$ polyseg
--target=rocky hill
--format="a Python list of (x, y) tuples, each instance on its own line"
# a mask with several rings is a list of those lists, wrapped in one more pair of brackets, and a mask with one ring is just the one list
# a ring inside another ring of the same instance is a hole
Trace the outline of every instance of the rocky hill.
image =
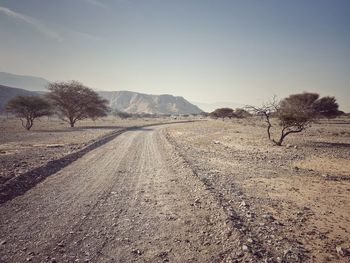
[(35, 96), (40, 95), (37, 93), (22, 89), (9, 87), (7, 86), (0, 85), (0, 112), (2, 112), (5, 110), (5, 106), (8, 101), (14, 97), (19, 96)]
[(128, 91), (100, 91), (99, 94), (110, 102), (110, 106), (113, 110), (131, 113), (138, 113), (161, 114), (194, 114), (202, 112), (202, 110), (189, 102), (182, 97), (178, 96), (166, 95), (152, 95)]

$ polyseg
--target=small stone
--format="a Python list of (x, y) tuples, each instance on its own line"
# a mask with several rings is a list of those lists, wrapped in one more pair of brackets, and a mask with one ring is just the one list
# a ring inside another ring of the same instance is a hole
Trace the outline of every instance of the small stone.
[(61, 242), (57, 244), (59, 247), (64, 247), (64, 243), (62, 242)]
[(242, 201), (239, 206), (240, 207), (245, 207), (250, 206), (244, 201)]
[(263, 218), (269, 220), (274, 221), (275, 219), (272, 215), (268, 214), (266, 214), (262, 215)]
[(138, 250), (139, 249), (135, 249), (131, 251), (133, 252), (132, 253), (136, 254), (137, 255), (142, 255), (142, 251)]
[(158, 257), (165, 258), (168, 256), (168, 252), (166, 251), (162, 251), (164, 252), (160, 252), (158, 255)]
[(7, 243), (7, 241), (6, 240), (2, 240), (1, 242), (0, 240), (0, 245), (3, 245)]
[(242, 252), (236, 252), (236, 256), (239, 258), (244, 256), (244, 253)]
[(248, 252), (248, 246), (244, 245), (242, 245), (242, 250), (246, 252), (247, 250)]
[(249, 238), (247, 240), (248, 243), (253, 243), (253, 239)]
[(336, 246), (336, 250), (337, 254), (342, 255), (340, 256), (344, 256), (344, 252), (341, 246)]

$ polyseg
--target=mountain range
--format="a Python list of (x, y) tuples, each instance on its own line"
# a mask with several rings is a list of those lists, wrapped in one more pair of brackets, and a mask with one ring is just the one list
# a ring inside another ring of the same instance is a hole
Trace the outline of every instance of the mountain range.
[(195, 114), (203, 112), (201, 109), (187, 101), (183, 97), (170, 95), (153, 95), (134, 92), (128, 91), (102, 91), (98, 94), (109, 101), (109, 105), (113, 110), (131, 113), (137, 113), (160, 114)]
[[(170, 95), (152, 95), (128, 91), (97, 91), (101, 97), (107, 99), (112, 110), (130, 113), (168, 114), (194, 114), (202, 112), (200, 108), (184, 99), (183, 97)], [(31, 76), (23, 76), (4, 72), (0, 72), (0, 111), (3, 111), (6, 104), (11, 98), (21, 95), (22, 96), (37, 96), (41, 94), (45, 91), (47, 91), (47, 85), (49, 81), (45, 79)]]

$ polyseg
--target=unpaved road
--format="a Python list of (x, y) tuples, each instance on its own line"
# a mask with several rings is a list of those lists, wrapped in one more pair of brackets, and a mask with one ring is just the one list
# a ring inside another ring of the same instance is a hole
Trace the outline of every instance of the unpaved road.
[(194, 177), (190, 170), (177, 154), (165, 138), (162, 127), (149, 127), (126, 132), (104, 145), (90, 152), (36, 186), (23, 195), (5, 203), (0, 206), (0, 262), (7, 262), (223, 262), (239, 247), (238, 235), (230, 227), (224, 212), (201, 182)]

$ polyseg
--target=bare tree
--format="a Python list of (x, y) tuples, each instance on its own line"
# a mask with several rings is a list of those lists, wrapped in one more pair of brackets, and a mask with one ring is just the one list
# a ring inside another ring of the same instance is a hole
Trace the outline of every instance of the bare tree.
[(41, 97), (33, 96), (17, 96), (9, 101), (6, 106), (6, 111), (14, 114), (20, 118), (23, 127), (29, 130), (32, 128), (35, 119), (43, 116), (47, 116), (51, 114), (51, 106), (49, 102)]
[(95, 119), (96, 118), (106, 116), (108, 111), (108, 107), (107, 105), (108, 101), (102, 98), (95, 92), (91, 89), (85, 86), (81, 83), (77, 81), (70, 81), (68, 82), (54, 82), (49, 84), (47, 88), (51, 91), (46, 95), (52, 102), (56, 108), (58, 115), (62, 120), (67, 121), (73, 128), (77, 121), (89, 118)]
[(275, 115), (279, 107), (279, 103), (277, 100), (276, 96), (274, 96), (271, 101), (264, 103), (261, 107), (249, 106), (245, 107), (246, 109), (254, 114), (262, 117), (265, 119), (267, 126), (267, 131), (268, 139), (273, 142), (276, 143), (274, 139), (272, 138), (271, 133), (272, 124), (271, 121), (272, 115)]
[[(319, 95), (315, 93), (303, 93), (301, 94), (297, 94), (291, 95), (281, 101), (277, 101), (275, 97), (269, 102), (260, 107), (248, 106), (247, 109), (260, 116), (264, 117), (267, 124), (267, 134), (269, 139), (276, 145), (281, 146), (285, 138), (289, 135), (295, 133), (300, 133), (310, 126), (313, 121), (321, 116), (327, 115), (324, 113), (327, 112), (333, 116), (335, 112), (339, 113), (338, 109), (338, 105), (333, 97), (329, 97), (319, 98)], [(275, 116), (278, 118), (281, 129), (279, 137), (277, 140), (272, 137), (271, 130), (272, 126), (271, 118)]]

